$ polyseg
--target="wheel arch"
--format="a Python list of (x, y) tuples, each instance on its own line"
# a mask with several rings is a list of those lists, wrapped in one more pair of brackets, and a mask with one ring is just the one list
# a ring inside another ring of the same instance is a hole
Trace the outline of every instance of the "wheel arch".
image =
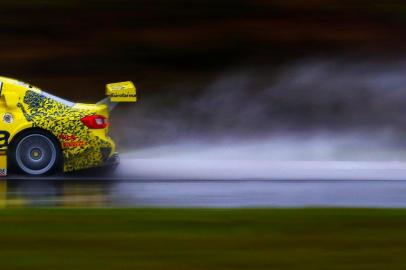
[(10, 147), (22, 136), (29, 133), (35, 133), (36, 131), (41, 133), (45, 133), (50, 137), (56, 142), (59, 149), (62, 153), (62, 146), (60, 142), (56, 136), (51, 132), (45, 129), (37, 127), (30, 127), (21, 130), (12, 136), (8, 144), (8, 147)]

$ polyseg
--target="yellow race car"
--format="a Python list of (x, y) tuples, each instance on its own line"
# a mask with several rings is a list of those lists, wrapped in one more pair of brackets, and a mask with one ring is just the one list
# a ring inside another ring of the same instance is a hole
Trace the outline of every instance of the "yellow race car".
[(132, 82), (113, 83), (106, 86), (106, 92), (107, 98), (96, 104), (88, 104), (74, 103), (55, 96), (29, 84), (10, 78), (0, 77), (0, 175), (7, 175), (7, 164), (19, 171), (29, 175), (46, 175), (60, 169), (65, 172), (106, 165), (113, 165), (118, 163), (118, 157), (113, 140), (108, 136), (109, 124), (109, 108), (113, 107), (116, 102), (136, 102), (136, 90)]

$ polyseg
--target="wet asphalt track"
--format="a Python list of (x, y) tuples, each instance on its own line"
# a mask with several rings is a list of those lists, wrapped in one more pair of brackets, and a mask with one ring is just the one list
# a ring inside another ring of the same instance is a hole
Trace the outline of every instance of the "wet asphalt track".
[(11, 175), (0, 183), (0, 201), (2, 206), (64, 206), (68, 207), (83, 206), (105, 207), (109, 206), (138, 207), (152, 206), (169, 207), (313, 207), (406, 207), (406, 163), (392, 162), (310, 162), (204, 161), (148, 160), (124, 159), (116, 174), (107, 175), (96, 170), (73, 174), (63, 174), (50, 177), (28, 178), (22, 175)]

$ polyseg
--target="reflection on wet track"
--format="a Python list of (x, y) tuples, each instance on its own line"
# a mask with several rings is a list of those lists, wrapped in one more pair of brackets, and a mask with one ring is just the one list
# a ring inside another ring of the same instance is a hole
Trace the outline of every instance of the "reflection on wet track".
[(19, 175), (11, 175), (0, 182), (0, 207), (32, 206), (95, 207), (146, 207), (150, 206), (169, 207), (295, 207), (322, 206), (371, 207), (406, 207), (406, 163), (396, 162), (268, 162), (248, 161), (244, 162), (222, 161), (164, 160), (124, 159), (117, 173), (108, 176), (97, 171), (90, 171), (73, 174), (64, 174), (51, 177), (31, 178)]
[(111, 184), (107, 182), (89, 182), (89, 183), (78, 181), (70, 181), (48, 180), (50, 181), (33, 180), (19, 181), (7, 180), (0, 182), (2, 192), (1, 196), (2, 206), (60, 206), (65, 207), (86, 206), (106, 206), (112, 204), (107, 200), (111, 193), (110, 188)]
[(146, 207), (150, 206), (169, 207), (295, 207), (322, 206), (367, 207), (406, 207), (406, 181), (289, 181), (285, 180), (277, 181), (251, 180), (243, 181), (227, 180), (171, 181), (144, 180), (124, 181), (91, 181), (69, 180), (46, 181), (36, 180), (2, 180), (0, 184), (0, 207), (50, 206), (65, 207)]

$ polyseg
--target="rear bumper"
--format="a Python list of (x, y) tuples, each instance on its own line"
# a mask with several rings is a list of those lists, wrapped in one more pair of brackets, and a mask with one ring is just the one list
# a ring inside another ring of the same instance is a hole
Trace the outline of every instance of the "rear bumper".
[(115, 150), (115, 143), (111, 138), (107, 136), (102, 133), (98, 137), (93, 131), (88, 135), (93, 135), (82, 139), (88, 143), (84, 147), (68, 148), (63, 150), (64, 156), (64, 172), (74, 171), (84, 169), (95, 167), (99, 167), (107, 165), (114, 165), (119, 163), (119, 157)]
[(114, 165), (118, 165), (120, 162), (120, 158), (118, 153), (116, 152), (106, 160), (103, 165), (106, 166)]

